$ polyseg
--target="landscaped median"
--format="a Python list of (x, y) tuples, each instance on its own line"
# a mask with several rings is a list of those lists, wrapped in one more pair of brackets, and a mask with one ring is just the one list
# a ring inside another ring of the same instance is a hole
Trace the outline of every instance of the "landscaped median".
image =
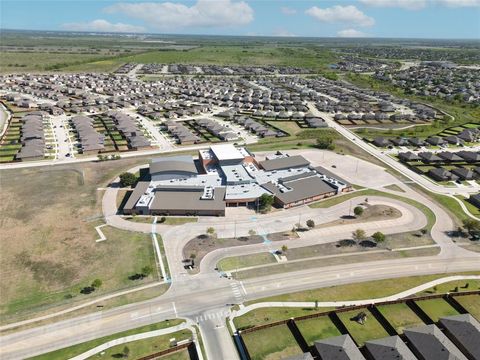
[(174, 319), (118, 333), (75, 345), (38, 356), (34, 357), (33, 360), (60, 360), (73, 358), (99, 346), (128, 336), (144, 334), (160, 330), (167, 330), (172, 327), (172, 332), (169, 332), (164, 335), (155, 336), (142, 339), (125, 342), (121, 341), (121, 344), (110, 347), (96, 354), (92, 354), (89, 358), (107, 358), (126, 357), (136, 359), (162, 351), (170, 348), (170, 339), (174, 338), (178, 343), (192, 338), (192, 332), (184, 325), (186, 321), (178, 319)]
[(435, 222), (436, 217), (432, 210), (427, 207), (419, 202), (403, 196), (377, 190), (371, 189), (363, 189), (356, 191), (339, 196), (338, 196), (310, 204), (309, 207), (314, 208), (327, 208), (341, 203), (348, 200), (358, 197), (381, 196), (398, 200), (406, 203), (415, 207), (424, 213), (427, 219), (427, 227), (430, 231)]

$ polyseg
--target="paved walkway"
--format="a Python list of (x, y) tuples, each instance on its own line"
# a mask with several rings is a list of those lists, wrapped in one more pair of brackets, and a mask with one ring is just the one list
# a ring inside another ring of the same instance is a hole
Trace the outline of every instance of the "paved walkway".
[(165, 335), (186, 329), (190, 330), (192, 333), (193, 339), (197, 352), (199, 360), (203, 360), (203, 355), (198, 341), (197, 334), (196, 330), (190, 320), (175, 326), (164, 329), (157, 330), (153, 331), (136, 334), (115, 339), (100, 345), (83, 353), (72, 358), (69, 360), (82, 360), (87, 359), (97, 354), (110, 348), (118, 345), (122, 345), (134, 341), (147, 339), (160, 336)]
[(389, 301), (395, 301), (431, 288), (437, 285), (449, 282), (461, 280), (476, 280), (480, 279), (480, 275), (472, 275), (470, 276), (450, 276), (434, 280), (396, 294), (380, 298), (360, 300), (348, 301), (312, 302), (264, 302), (252, 304), (232, 313), (232, 319), (243, 315), (253, 310), (261, 308), (282, 307), (297, 307), (301, 308), (306, 307), (336, 307), (347, 306), (366, 305)]

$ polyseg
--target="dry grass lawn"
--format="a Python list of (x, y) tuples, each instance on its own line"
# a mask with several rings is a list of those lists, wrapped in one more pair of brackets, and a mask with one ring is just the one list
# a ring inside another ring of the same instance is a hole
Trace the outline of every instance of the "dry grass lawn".
[[(6, 315), (21, 316), (22, 311), (35, 312), (39, 306), (50, 306), (60, 301), (69, 301), (67, 293), (77, 297), (79, 288), (89, 284), (95, 278), (100, 278), (104, 282), (101, 291), (110, 291), (133, 284), (131, 280), (124, 281), (125, 271), (139, 271), (145, 262), (149, 262), (153, 257), (150, 238), (146, 236), (104, 227), (108, 241), (101, 243), (94, 242), (99, 237), (93, 227), (102, 223), (101, 202), (101, 192), (96, 189), (104, 186), (119, 173), (137, 164), (146, 163), (144, 158), (108, 162), (9, 170), (2, 171), (0, 191), (0, 227), (2, 231), (0, 246), (0, 294), (0, 315), (4, 322)], [(117, 274), (117, 269), (124, 269)]]

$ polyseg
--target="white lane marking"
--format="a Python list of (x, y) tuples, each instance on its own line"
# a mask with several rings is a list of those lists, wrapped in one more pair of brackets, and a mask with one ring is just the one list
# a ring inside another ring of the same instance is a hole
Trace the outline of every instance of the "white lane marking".
[(242, 281), (240, 281), (240, 284), (243, 291), (246, 296), (247, 294), (247, 292), (244, 285)]
[(178, 317), (177, 308), (176, 310), (175, 302), (172, 302), (173, 310), (174, 308), (175, 317)]

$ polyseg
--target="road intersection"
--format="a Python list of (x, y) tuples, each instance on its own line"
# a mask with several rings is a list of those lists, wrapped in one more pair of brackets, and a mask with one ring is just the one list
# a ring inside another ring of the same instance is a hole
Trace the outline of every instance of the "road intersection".
[[(218, 260), (224, 257), (265, 251), (265, 245), (259, 244), (216, 250), (206, 256), (200, 265), (200, 272), (195, 275), (188, 274), (181, 263), (183, 246), (194, 237), (205, 232), (207, 226), (214, 226), (219, 237), (247, 235), (252, 228), (266, 233), (288, 230), (298, 221), (299, 215), (304, 219), (313, 218), (317, 224), (326, 223), (346, 214), (351, 205), (349, 201), (327, 208), (312, 209), (305, 207), (256, 216), (252, 226), (252, 214), (236, 215), (225, 218), (201, 218), (199, 222), (173, 227), (158, 224), (154, 230), (162, 236), (172, 280), (169, 290), (164, 294), (153, 299), (104, 311), (100, 311), (49, 324), (17, 331), (0, 337), (0, 358), (5, 359), (16, 359), (32, 356), (126, 330), (177, 317), (186, 318), (199, 324), (208, 359), (237, 359), (237, 354), (226, 325), (226, 319), (230, 313), (230, 305), (269, 296), (320, 287), (404, 276), (476, 270), (480, 269), (480, 254), (468, 251), (456, 245), (446, 233), (454, 228), (453, 222), (446, 212), (432, 201), (393, 177), (378, 166), (379, 176), (372, 180), (376, 187), (393, 183), (400, 187), (403, 193), (381, 188), (386, 192), (406, 197), (422, 203), (434, 212), (436, 219), (431, 231), (432, 237), (441, 249), (440, 255), (343, 264), (344, 265), (323, 267), (320, 273), (317, 268), (247, 279), (242, 281), (223, 278), (214, 269)], [(418, 230), (426, 226), (426, 216), (413, 206), (395, 199), (372, 195), (368, 200), (398, 208), (402, 215), (396, 219), (355, 224), (356, 226), (371, 231), (379, 228), (388, 233)], [(102, 204), (105, 218), (109, 225), (129, 230), (151, 233), (152, 225), (130, 222), (117, 215), (116, 198), (118, 188), (115, 184), (106, 190)], [(293, 243), (289, 243), (289, 247), (302, 246), (335, 240), (349, 236), (352, 229), (344, 225), (333, 225), (307, 233)], [(356, 176), (356, 171), (339, 166), (339, 170), (346, 178)], [(322, 161), (317, 152), (307, 153), (313, 163)], [(352, 199), (353, 204), (363, 201), (362, 197)], [(368, 177), (364, 177), (361, 181), (368, 182)]]

